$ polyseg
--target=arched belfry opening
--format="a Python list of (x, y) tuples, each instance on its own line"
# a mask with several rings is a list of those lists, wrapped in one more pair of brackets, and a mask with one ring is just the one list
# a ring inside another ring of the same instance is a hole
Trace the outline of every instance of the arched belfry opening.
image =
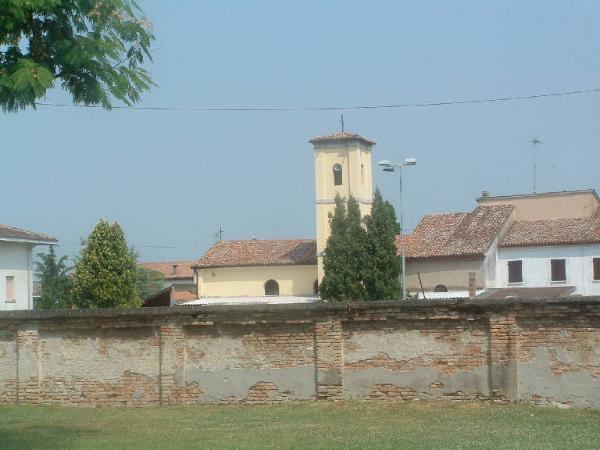
[(337, 163), (333, 165), (333, 174), (334, 184), (335, 186), (339, 186), (343, 184), (342, 166), (338, 163)]

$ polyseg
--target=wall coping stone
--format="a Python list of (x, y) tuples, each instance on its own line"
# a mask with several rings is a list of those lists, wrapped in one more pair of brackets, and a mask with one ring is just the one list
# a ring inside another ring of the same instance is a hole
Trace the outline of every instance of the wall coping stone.
[(379, 313), (393, 314), (412, 313), (434, 313), (440, 310), (470, 312), (482, 314), (488, 312), (503, 311), (510, 309), (541, 306), (590, 307), (600, 306), (600, 296), (573, 296), (556, 298), (498, 299), (453, 299), (409, 300), (403, 302), (399, 300), (368, 302), (332, 303), (322, 301), (306, 304), (201, 305), (123, 309), (80, 309), (0, 311), (0, 327), (3, 322), (49, 321), (56, 319), (78, 320), (95, 319), (140, 319), (157, 320), (182, 317), (212, 318), (219, 321), (228, 320), (237, 321), (245, 319), (283, 320), (291, 318), (315, 319), (332, 315), (340, 316), (375, 315)]

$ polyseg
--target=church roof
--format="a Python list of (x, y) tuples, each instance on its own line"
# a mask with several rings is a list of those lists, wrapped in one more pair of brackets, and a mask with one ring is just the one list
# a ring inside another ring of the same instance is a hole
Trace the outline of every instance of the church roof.
[(198, 268), (242, 267), (255, 266), (294, 265), (317, 265), (316, 248), (316, 241), (305, 239), (287, 239), (285, 240), (224, 240), (216, 242), (193, 267)]
[(327, 135), (318, 136), (309, 140), (309, 143), (314, 144), (326, 143), (345, 142), (358, 141), (364, 144), (369, 145), (375, 145), (375, 142), (369, 139), (363, 137), (358, 134), (347, 132), (338, 132), (333, 134)]

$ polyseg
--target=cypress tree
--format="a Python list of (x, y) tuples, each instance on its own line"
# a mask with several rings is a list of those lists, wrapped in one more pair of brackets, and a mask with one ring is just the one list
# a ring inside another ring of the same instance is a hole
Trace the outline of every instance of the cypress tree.
[(382, 198), (380, 191), (376, 189), (374, 194), (371, 214), (365, 218), (366, 228), (366, 244), (368, 257), (365, 262), (365, 280), (366, 296), (368, 300), (378, 300), (398, 298), (401, 290), (400, 275), (400, 260), (397, 255), (396, 236), (399, 231), (399, 225), (396, 218), (393, 206)]
[(57, 257), (54, 249), (54, 245), (50, 245), (48, 254), (40, 253), (36, 254), (40, 260), (35, 262), (35, 275), (41, 285), (41, 294), (39, 300), (35, 303), (35, 308), (44, 309), (49, 309), (66, 308), (70, 306), (70, 281), (68, 273), (70, 269), (67, 265), (67, 256)]
[(73, 280), (73, 296), (76, 305), (81, 308), (135, 307), (140, 305), (139, 297), (136, 295), (137, 281), (136, 263), (133, 252), (128, 248), (123, 231), (117, 223), (110, 224), (104, 220), (100, 220), (86, 241), (79, 257), (76, 262)]
[(352, 196), (348, 199), (347, 206), (342, 198), (338, 194), (335, 199), (336, 205), (334, 213), (330, 218), (330, 235), (327, 241), (323, 262), (324, 266), (324, 276), (320, 288), (321, 298), (335, 301), (344, 301), (361, 300), (365, 298), (365, 290), (363, 280), (365, 254), (365, 246), (366, 234), (361, 222), (360, 210), (357, 202)]

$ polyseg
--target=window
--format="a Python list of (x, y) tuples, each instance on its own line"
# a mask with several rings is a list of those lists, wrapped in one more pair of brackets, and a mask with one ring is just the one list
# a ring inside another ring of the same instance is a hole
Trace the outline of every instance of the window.
[(15, 302), (15, 289), (14, 276), (6, 276), (6, 285), (5, 283), (6, 291), (6, 302)]
[(337, 163), (333, 165), (333, 167), (334, 185), (337, 186), (342, 185), (342, 166), (338, 163)]
[(551, 259), (551, 281), (566, 281), (566, 268), (565, 259)]
[(523, 282), (522, 269), (522, 260), (515, 260), (513, 261), (508, 261), (508, 283), (519, 283)]
[(434, 286), (434, 292), (448, 292), (448, 290), (446, 286), (441, 284)]
[(595, 280), (599, 280), (600, 282), (600, 258), (593, 258), (593, 279)]
[(365, 183), (364, 176), (364, 164), (361, 164), (360, 168), (361, 172), (361, 184), (363, 187)]
[(266, 296), (275, 296), (279, 295), (279, 287), (278, 283), (274, 280), (271, 279), (266, 282), (265, 283), (264, 287)]

